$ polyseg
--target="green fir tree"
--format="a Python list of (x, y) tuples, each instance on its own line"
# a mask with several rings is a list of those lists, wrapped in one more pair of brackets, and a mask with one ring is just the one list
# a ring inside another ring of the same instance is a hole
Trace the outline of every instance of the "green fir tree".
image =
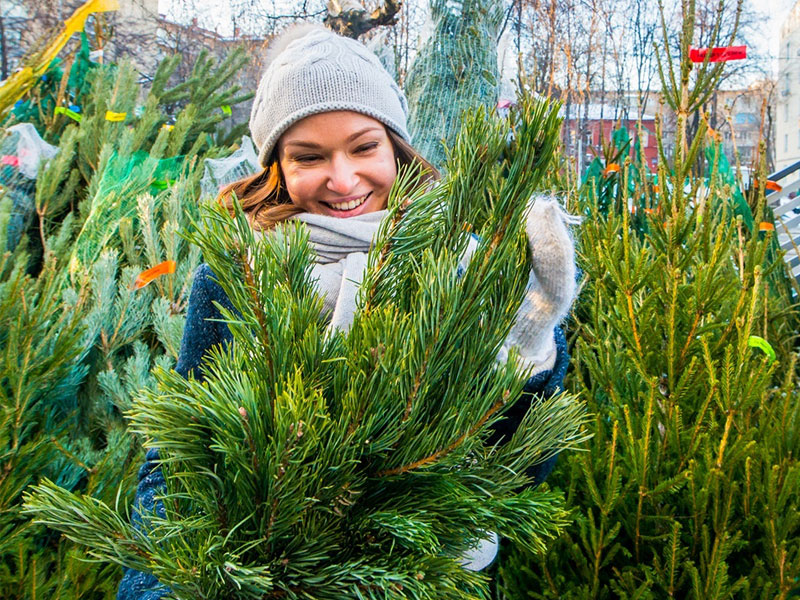
[[(772, 239), (747, 228), (735, 190), (717, 160), (709, 160), (704, 176), (697, 175), (706, 140), (704, 128), (694, 138), (687, 135), (689, 119), (717, 85), (723, 64), (692, 64), (687, 56), (694, 29), (695, 3), (685, 0), (680, 62), (661, 64), (664, 94), (678, 116), (674, 161), (668, 162), (661, 147), (657, 185), (628, 185), (635, 165), (625, 162), (613, 185), (587, 183), (578, 201), (586, 214), (578, 252), (586, 280), (575, 314), (572, 389), (579, 390), (595, 416), (588, 452), (569, 455), (548, 481), (564, 490), (577, 519), (545, 553), (512, 550), (500, 568), (502, 598), (613, 599), (783, 599), (798, 595), (800, 571), (800, 398), (796, 354), (797, 306), (787, 291), (783, 260), (771, 251)], [(765, 219), (763, 188), (753, 208), (755, 223)], [(632, 206), (648, 210), (632, 218)], [(714, 40), (716, 46), (732, 40)]]
[[(64, 489), (76, 490), (121, 509), (132, 501), (136, 470), (143, 460), (140, 442), (129, 432), (121, 416), (135, 394), (156, 384), (151, 374), (152, 367), (171, 368), (177, 359), (192, 274), (200, 261), (200, 250), (180, 236), (197, 215), (204, 158), (228, 154), (227, 140), (242, 129), (227, 126), (226, 106), (247, 99), (228, 83), (245, 59), (239, 50), (219, 64), (201, 55), (190, 79), (170, 88), (167, 83), (178, 62), (170, 58), (161, 63), (151, 88), (143, 90), (127, 64), (90, 65), (72, 87), (77, 61), (73, 63), (66, 95), (71, 102), (81, 102), (78, 123), (62, 114), (32, 121), (40, 134), (59, 149), (33, 179), (20, 177), (13, 165), (5, 165), (0, 182), (0, 501), (0, 599), (58, 598), (67, 600), (113, 598), (122, 572), (118, 565), (89, 563), (87, 551), (19, 513), (24, 488), (46, 477)], [(176, 269), (139, 290), (132, 287), (139, 273), (163, 261), (174, 261)], [(11, 228), (13, 205), (24, 191), (34, 214), (27, 229)], [(22, 103), (37, 108), (43, 87), (37, 86)], [(125, 115), (121, 120), (108, 119), (107, 110)], [(25, 190), (14, 187), (24, 180)]]
[(463, 113), (479, 106), (494, 107), (497, 101), (498, 87), (497, 40), (503, 20), (503, 8), (501, 3), (488, 0), (431, 0), (429, 4), (431, 27), (430, 36), (421, 44), (404, 86), (409, 104), (409, 130), (419, 151), (437, 168), (446, 167), (446, 149), (452, 146), (460, 127)]

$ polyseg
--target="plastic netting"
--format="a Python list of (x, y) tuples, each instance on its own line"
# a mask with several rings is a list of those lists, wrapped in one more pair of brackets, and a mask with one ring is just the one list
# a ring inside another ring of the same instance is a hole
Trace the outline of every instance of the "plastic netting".
[(101, 166), (102, 174), (97, 185), (93, 181), (90, 187), (91, 202), (88, 215), (74, 244), (69, 266), (71, 276), (91, 272), (91, 268), (111, 239), (118, 234), (121, 221), (125, 219), (132, 220), (136, 218), (139, 197), (143, 194), (157, 195), (165, 190), (181, 176), (184, 161), (182, 156), (166, 159), (155, 159), (145, 152), (137, 152), (130, 156), (121, 155), (114, 153)]
[(228, 184), (246, 177), (260, 170), (257, 154), (252, 140), (247, 136), (243, 136), (240, 147), (228, 157), (217, 159), (204, 159), (204, 173), (201, 183), (202, 198), (215, 197), (221, 188)]
[(405, 83), (405, 92), (409, 100), (410, 114), (409, 127), (414, 146), (436, 166), (441, 167), (445, 159), (444, 143), (451, 145), (459, 128), (461, 115), (467, 109), (473, 109), (479, 106), (494, 107), (498, 98), (498, 53), (497, 40), (504, 17), (503, 3), (492, 0), (431, 0), (428, 30)]
[(11, 214), (7, 229), (7, 250), (12, 251), (19, 243), (23, 235), (30, 225), (35, 213), (35, 182), (40, 164), (50, 159), (58, 152), (58, 148), (47, 143), (41, 138), (33, 125), (29, 123), (21, 123), (6, 129), (6, 134), (0, 142), (0, 185), (4, 190), (4, 194), (12, 199)]

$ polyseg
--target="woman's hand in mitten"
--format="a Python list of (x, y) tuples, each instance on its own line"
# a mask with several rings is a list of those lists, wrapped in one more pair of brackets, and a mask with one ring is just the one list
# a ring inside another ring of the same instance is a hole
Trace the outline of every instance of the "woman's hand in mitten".
[(554, 328), (570, 309), (576, 290), (576, 272), (573, 241), (567, 226), (580, 223), (580, 218), (567, 215), (555, 198), (539, 196), (531, 199), (531, 205), (527, 214), (525, 228), (532, 257), (532, 270), (527, 290), (516, 316), (515, 322), (504, 345), (506, 349), (516, 346), (525, 365), (537, 371), (551, 367), (555, 357)]

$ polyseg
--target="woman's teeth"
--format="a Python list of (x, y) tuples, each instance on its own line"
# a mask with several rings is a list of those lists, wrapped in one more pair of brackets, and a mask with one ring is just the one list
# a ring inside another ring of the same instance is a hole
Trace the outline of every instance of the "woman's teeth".
[(345, 211), (354, 209), (364, 203), (370, 194), (369, 193), (354, 200), (347, 202), (332, 204), (334, 203), (326, 203), (330, 207), (335, 210)]

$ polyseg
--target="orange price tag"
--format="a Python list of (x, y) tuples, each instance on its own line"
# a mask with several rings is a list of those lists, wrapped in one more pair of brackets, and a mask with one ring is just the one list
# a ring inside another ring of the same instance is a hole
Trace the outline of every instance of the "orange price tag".
[(616, 163), (609, 163), (606, 167), (603, 172), (604, 175), (607, 176), (612, 173), (617, 172), (620, 170), (620, 165)]
[(767, 222), (760, 222), (759, 225), (759, 231), (774, 231), (775, 227), (773, 223)]
[(773, 190), (774, 191), (779, 192), (782, 190), (782, 186), (780, 186), (777, 182), (770, 180), (769, 179), (766, 183), (765, 188), (769, 190)]
[(176, 265), (175, 261), (167, 260), (155, 266), (140, 273), (137, 277), (132, 286), (133, 290), (141, 289), (157, 278), (165, 274), (171, 274), (175, 272)]

